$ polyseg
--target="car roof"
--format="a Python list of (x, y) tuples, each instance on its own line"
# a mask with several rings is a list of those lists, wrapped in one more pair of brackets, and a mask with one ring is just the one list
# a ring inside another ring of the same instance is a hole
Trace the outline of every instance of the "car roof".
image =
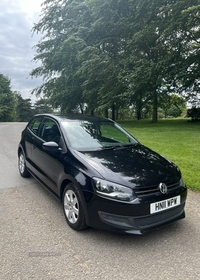
[(60, 121), (64, 121), (66, 120), (71, 121), (69, 120), (75, 121), (73, 120), (90, 121), (98, 122), (103, 121), (112, 122), (112, 120), (106, 118), (95, 116), (86, 115), (82, 114), (73, 114), (67, 115), (51, 114), (38, 114), (34, 116), (44, 116), (53, 118), (60, 122)]

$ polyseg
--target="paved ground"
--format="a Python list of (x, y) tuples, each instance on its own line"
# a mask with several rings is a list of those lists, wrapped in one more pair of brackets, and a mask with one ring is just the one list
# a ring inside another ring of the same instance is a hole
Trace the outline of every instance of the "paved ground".
[(0, 123), (0, 237), (0, 280), (49, 279), (117, 279), (200, 279), (200, 194), (189, 191), (186, 209), (186, 218), (160, 230), (143, 236), (121, 235), (90, 229), (78, 233), (73, 231), (67, 225), (62, 210), (61, 204), (37, 183), (33, 178), (23, 179), (18, 175), (16, 153), (21, 131), (26, 124), (6, 124)]

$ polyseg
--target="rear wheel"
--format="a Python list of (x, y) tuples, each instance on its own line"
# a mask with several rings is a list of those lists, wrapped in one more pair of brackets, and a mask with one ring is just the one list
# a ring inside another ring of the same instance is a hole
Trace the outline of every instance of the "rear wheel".
[(20, 175), (25, 178), (30, 176), (30, 174), (27, 169), (26, 166), (26, 161), (24, 155), (22, 151), (20, 151), (18, 158), (18, 167)]
[(62, 198), (63, 204), (63, 208), (66, 219), (69, 226), (73, 229), (78, 231), (83, 229), (87, 227), (85, 220), (85, 216), (82, 199), (80, 194), (78, 190), (74, 185), (73, 183), (69, 183), (65, 188), (63, 194), (63, 200)]

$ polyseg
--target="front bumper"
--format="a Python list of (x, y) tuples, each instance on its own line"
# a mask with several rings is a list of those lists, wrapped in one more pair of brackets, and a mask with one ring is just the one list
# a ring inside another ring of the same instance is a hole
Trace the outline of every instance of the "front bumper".
[(129, 216), (124, 216), (112, 215), (108, 213), (100, 212), (99, 211), (99, 216), (101, 220), (102, 221), (106, 224), (118, 229), (119, 231), (122, 230), (128, 233), (142, 234), (148, 231), (159, 227), (180, 219), (184, 218), (185, 216), (184, 208), (184, 204), (176, 207), (172, 209), (163, 211), (163, 212), (156, 214), (137, 218)]
[[(154, 214), (150, 214), (150, 203), (162, 200), (164, 196), (157, 197), (153, 199), (143, 200), (136, 199), (133, 203), (124, 203), (113, 201), (94, 195), (93, 198), (88, 205), (88, 225), (96, 228), (109, 230), (129, 233), (136, 234), (142, 234), (170, 223), (180, 219), (183, 219), (185, 216), (184, 208), (187, 195), (187, 191), (186, 189), (180, 193), (181, 200), (181, 204), (174, 207)], [(167, 198), (177, 195), (172, 193), (165, 198)]]

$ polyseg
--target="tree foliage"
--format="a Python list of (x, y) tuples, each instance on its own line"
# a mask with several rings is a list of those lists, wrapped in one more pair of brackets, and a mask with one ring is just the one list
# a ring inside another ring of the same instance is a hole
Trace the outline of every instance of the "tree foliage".
[(167, 95), (165, 99), (165, 102), (163, 102), (161, 107), (159, 108), (164, 112), (164, 116), (165, 118), (170, 117), (178, 117), (183, 113), (187, 111), (186, 104), (185, 100), (183, 98), (176, 94), (170, 94), (172, 95)]
[(47, 99), (40, 98), (40, 99), (36, 101), (34, 105), (32, 105), (32, 102), (30, 98), (25, 99), (21, 96), (20, 92), (12, 91), (11, 88), (11, 80), (7, 77), (0, 73), (0, 122), (9, 122), (14, 121), (25, 122), (29, 121), (34, 114), (47, 113), (52, 113), (53, 111), (52, 107), (47, 103), (49, 103)]
[(33, 108), (34, 114), (52, 113), (53, 113), (53, 109), (51, 107), (48, 103), (48, 100), (42, 98), (38, 100), (37, 100), (34, 105)]
[(26, 122), (30, 120), (30, 119), (34, 114), (33, 107), (32, 109), (31, 98), (23, 99), (20, 93), (18, 92), (15, 93), (16, 103), (16, 111), (17, 121), (22, 122)]
[(41, 66), (33, 69), (31, 76), (44, 76), (44, 84), (33, 91), (38, 95), (42, 93), (47, 97), (54, 108), (60, 108), (61, 112), (68, 112), (72, 110), (86, 110), (90, 112), (107, 110), (110, 108), (119, 110), (121, 108), (131, 106), (135, 109), (137, 117), (139, 120), (144, 109), (152, 111), (152, 121), (157, 122), (157, 109), (162, 106), (170, 92), (183, 92), (188, 99), (194, 94), (196, 96), (199, 91), (199, 36), (200, 32), (199, 25), (199, 0), (190, 0), (186, 1), (180, 0), (93, 0), (46, 0), (43, 4), (43, 12), (41, 20), (34, 26), (33, 31), (43, 33), (43, 37), (36, 47), (37, 53), (33, 59), (41, 61)]
[(9, 78), (0, 73), (0, 120), (1, 122), (5, 122), (14, 121), (15, 119), (15, 98), (13, 93), (11, 89), (11, 86)]
[(187, 110), (187, 116), (192, 118), (190, 119), (193, 121), (200, 121), (200, 108), (196, 107), (198, 108), (195, 107), (193, 107)]

